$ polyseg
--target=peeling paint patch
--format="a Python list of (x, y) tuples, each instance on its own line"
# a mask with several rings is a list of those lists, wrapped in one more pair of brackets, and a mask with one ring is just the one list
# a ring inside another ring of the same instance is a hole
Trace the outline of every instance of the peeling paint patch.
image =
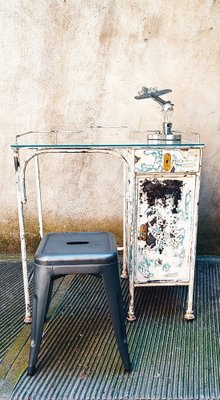
[(172, 212), (177, 213), (178, 202), (180, 201), (182, 196), (181, 191), (182, 186), (183, 188), (183, 181), (179, 180), (166, 180), (162, 181), (145, 179), (141, 185), (142, 191), (140, 194), (140, 201), (143, 202), (143, 197), (147, 198), (147, 200), (150, 206), (155, 206), (157, 202), (162, 202), (163, 206), (166, 207), (168, 198), (172, 198), (173, 202), (173, 207)]
[(194, 195), (194, 176), (181, 177), (173, 179), (167, 179), (164, 177), (142, 177), (138, 178), (137, 184), (138, 188), (138, 203), (137, 226), (138, 237), (137, 252), (137, 266), (135, 278), (137, 282), (146, 282), (146, 280), (189, 280), (189, 265), (188, 260), (191, 243), (191, 224), (190, 219)]

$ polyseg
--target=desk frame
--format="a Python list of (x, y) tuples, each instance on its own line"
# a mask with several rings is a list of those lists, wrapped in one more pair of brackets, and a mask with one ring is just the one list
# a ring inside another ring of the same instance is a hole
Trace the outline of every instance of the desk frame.
[[(32, 159), (35, 159), (36, 199), (37, 197), (37, 209), (39, 232), (40, 240), (43, 236), (43, 218), (41, 192), (41, 184), (39, 162), (40, 156), (47, 154), (77, 154), (81, 153), (106, 154), (116, 156), (124, 161), (124, 181), (123, 224), (123, 247), (117, 249), (123, 250), (123, 263), (122, 278), (128, 278), (128, 247), (127, 245), (130, 240), (128, 237), (127, 227), (131, 221), (129, 217), (130, 214), (128, 209), (131, 208), (129, 191), (127, 189), (132, 187), (132, 182), (128, 181), (128, 175), (133, 177), (132, 168), (132, 160), (133, 158), (131, 149), (122, 147), (111, 147), (99, 146), (91, 148), (91, 146), (76, 147), (76, 148), (65, 146), (53, 148), (44, 147), (39, 149), (36, 144), (36, 148), (30, 147), (32, 153), (21, 163), (20, 150), (23, 148), (21, 144), (20, 148), (18, 147), (14, 148), (14, 162), (16, 178), (16, 185), (18, 209), (19, 230), (20, 236), (21, 250), (22, 268), (24, 289), (25, 307), (25, 314), (24, 323), (32, 323), (31, 312), (27, 263), (27, 256), (25, 230), (25, 204), (27, 203), (26, 184), (26, 170), (29, 163)], [(130, 229), (130, 234), (133, 232)]]
[[(22, 265), (25, 303), (25, 317), (24, 322), (31, 323), (31, 313), (27, 264), (27, 257), (25, 231), (25, 221), (24, 217), (27, 200), (26, 191), (26, 170), (29, 163), (32, 159), (35, 159), (36, 192), (37, 202), (37, 210), (40, 240), (43, 236), (43, 217), (41, 195), (41, 186), (39, 162), (40, 157), (46, 154), (105, 154), (115, 156), (123, 160), (123, 194), (124, 198), (123, 207), (123, 246), (119, 249), (123, 251), (123, 265), (121, 278), (129, 278), (129, 288), (130, 298), (128, 316), (128, 320), (132, 321), (135, 319), (134, 308), (134, 290), (136, 286), (167, 286), (184, 285), (189, 286), (188, 297), (188, 307), (185, 316), (186, 319), (193, 319), (192, 306), (194, 275), (194, 266), (192, 271), (192, 275), (189, 282), (163, 282), (147, 283), (144, 285), (135, 284), (134, 280), (135, 262), (136, 264), (135, 251), (137, 234), (136, 229), (136, 189), (135, 152), (137, 149), (144, 150), (149, 147), (153, 147), (156, 145), (142, 144), (100, 144), (94, 145), (90, 144), (80, 145), (75, 144), (65, 145), (55, 143), (54, 145), (25, 145), (17, 143), (11, 146), (14, 152), (14, 161), (16, 177), (16, 184), (18, 207), (19, 230), (20, 234)], [(20, 152), (24, 149), (31, 151), (26, 159), (21, 158)], [(201, 148), (205, 145), (199, 145), (181, 144), (176, 147), (188, 148), (195, 146)], [(165, 144), (161, 144), (158, 148), (174, 148), (175, 146)], [(196, 237), (193, 240), (193, 258), (195, 258), (195, 251)], [(196, 193), (198, 199), (199, 191), (199, 187), (197, 184)], [(197, 175), (200, 177), (200, 171)]]

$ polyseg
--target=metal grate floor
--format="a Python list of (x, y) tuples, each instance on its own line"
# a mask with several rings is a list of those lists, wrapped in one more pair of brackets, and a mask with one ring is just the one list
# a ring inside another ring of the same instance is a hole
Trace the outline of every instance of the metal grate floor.
[[(23, 326), (24, 312), (24, 301), (22, 281), (22, 271), (21, 264), (15, 261), (11, 261), (7, 262), (1, 261), (0, 264), (0, 364), (4, 356), (16, 337), (20, 332)], [(33, 269), (33, 263), (29, 263), (28, 268), (29, 275)]]
[[(62, 283), (56, 290), (50, 312), (51, 318), (45, 326), (37, 374), (33, 377), (28, 377), (24, 369), (27, 363), (28, 352), (24, 353), (20, 350), (1, 379), (2, 385), (2, 399), (6, 397), (5, 385), (12, 375), (13, 364), (18, 363), (19, 358), (23, 359), (23, 368), (12, 385), (10, 400), (50, 400), (54, 399), (61, 400), (106, 400), (185, 399), (220, 400), (220, 263), (199, 261), (197, 265), (194, 308), (196, 319), (192, 322), (186, 322), (183, 318), (186, 303), (187, 287), (156, 287), (136, 289), (136, 303), (137, 321), (131, 324), (127, 323), (128, 340), (133, 369), (130, 374), (124, 372), (116, 345), (101, 280), (91, 276), (75, 276), (66, 283)], [(128, 281), (122, 281), (124, 299), (127, 308), (128, 290)], [(25, 327), (20, 334), (26, 335), (23, 346), (29, 347), (29, 328)], [(3, 367), (11, 351), (10, 347), (2, 360)], [(7, 321), (3, 320), (5, 330), (9, 329)], [(14, 338), (16, 343), (18, 333), (15, 329)], [(17, 304), (22, 302), (20, 298)], [(11, 319), (10, 324), (14, 325)]]

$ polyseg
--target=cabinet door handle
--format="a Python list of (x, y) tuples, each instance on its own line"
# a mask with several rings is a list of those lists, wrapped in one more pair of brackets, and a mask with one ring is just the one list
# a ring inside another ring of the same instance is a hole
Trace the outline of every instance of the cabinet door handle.
[(171, 155), (170, 153), (166, 153), (164, 154), (163, 163), (163, 169), (165, 172), (169, 172), (171, 169)]

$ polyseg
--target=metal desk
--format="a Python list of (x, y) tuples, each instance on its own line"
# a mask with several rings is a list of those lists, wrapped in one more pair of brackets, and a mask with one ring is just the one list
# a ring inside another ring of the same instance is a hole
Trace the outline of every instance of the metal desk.
[[(198, 143), (162, 144), (147, 144), (147, 132), (133, 131), (125, 127), (92, 127), (76, 131), (27, 132), (16, 136), (16, 143), (11, 146), (14, 153), (18, 209), (25, 301), (25, 322), (31, 322), (31, 316), (27, 264), (24, 214), (27, 201), (25, 179), (26, 181), (26, 168), (31, 160), (35, 158), (37, 207), (40, 239), (43, 237), (43, 226), (39, 162), (41, 155), (58, 153), (71, 154), (81, 153), (110, 154), (123, 160), (124, 176), (123, 255), (123, 264), (122, 277), (129, 277), (130, 299), (128, 318), (131, 321), (135, 319), (134, 308), (134, 290), (136, 286), (168, 285), (184, 285), (189, 286), (188, 297), (188, 304), (185, 319), (193, 319), (192, 305), (197, 225), (198, 203), (202, 149), (205, 145)], [(175, 203), (175, 219), (171, 215), (165, 220), (161, 215), (165, 205), (167, 211), (172, 206), (172, 190), (179, 190)], [(158, 200), (157, 195), (157, 207), (155, 207), (155, 195), (153, 202), (148, 197), (148, 190), (157, 189), (162, 190), (164, 197)], [(184, 227), (178, 226), (179, 238), (175, 240), (177, 232), (174, 226), (183, 223)], [(169, 155), (170, 167), (165, 166), (165, 162)], [(172, 189), (172, 182), (176, 184), (176, 188)], [(180, 191), (184, 200), (180, 202)], [(186, 273), (177, 274), (184, 269)], [(162, 229), (162, 218), (164, 222), (164, 229)], [(154, 277), (153, 269), (156, 273)]]

